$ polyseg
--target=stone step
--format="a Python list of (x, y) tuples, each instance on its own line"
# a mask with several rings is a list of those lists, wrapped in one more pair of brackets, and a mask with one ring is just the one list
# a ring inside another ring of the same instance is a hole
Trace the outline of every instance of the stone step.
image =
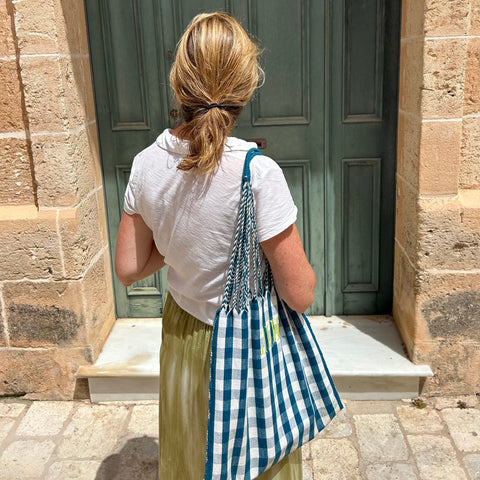
[[(340, 316), (309, 316), (310, 321), (327, 364), (341, 398), (356, 400), (391, 400), (416, 397), (419, 393), (420, 383), (424, 377), (434, 376), (428, 365), (415, 365), (408, 358), (392, 317), (384, 315), (342, 315)], [(149, 319), (118, 319), (113, 328), (95, 364), (80, 367), (76, 376), (88, 378), (92, 402), (142, 400), (153, 400), (158, 398), (159, 354), (161, 339), (161, 318)]]

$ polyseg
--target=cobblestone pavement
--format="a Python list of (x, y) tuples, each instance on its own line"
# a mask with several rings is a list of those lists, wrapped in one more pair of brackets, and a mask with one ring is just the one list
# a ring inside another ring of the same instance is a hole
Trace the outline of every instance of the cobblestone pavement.
[[(304, 462), (304, 480), (415, 480), (480, 480), (480, 398), (474, 396), (422, 398), (415, 406), (411, 400), (393, 401), (344, 401), (345, 408), (315, 440), (303, 448)], [(157, 404), (153, 402), (94, 404), (84, 401), (63, 402), (49, 401), (30, 401), (12, 398), (0, 399), (0, 480), (57, 479), (108, 480), (125, 479), (157, 480)]]

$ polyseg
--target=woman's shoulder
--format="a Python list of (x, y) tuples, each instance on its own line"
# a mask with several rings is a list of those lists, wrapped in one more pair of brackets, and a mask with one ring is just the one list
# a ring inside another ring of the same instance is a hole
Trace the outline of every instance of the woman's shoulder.
[[(253, 141), (245, 140), (235, 137), (228, 137), (225, 147), (225, 153), (233, 153), (240, 157), (244, 158), (249, 150), (253, 148), (258, 148), (257, 144)], [(254, 157), (251, 162), (251, 168), (261, 171), (281, 169), (275, 160), (261, 152), (261, 154)]]

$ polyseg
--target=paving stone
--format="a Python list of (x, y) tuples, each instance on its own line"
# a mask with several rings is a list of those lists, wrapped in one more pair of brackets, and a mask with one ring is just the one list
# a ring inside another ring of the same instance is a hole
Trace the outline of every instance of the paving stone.
[(23, 418), (17, 430), (17, 434), (21, 436), (34, 436), (57, 435), (63, 427), (74, 406), (73, 402), (63, 401), (43, 401), (33, 403)]
[(432, 397), (430, 400), (436, 409), (441, 410), (447, 408), (458, 408), (458, 401), (463, 402), (469, 407), (476, 407), (478, 404), (478, 399), (476, 395), (462, 395), (458, 397)]
[(15, 423), (15, 419), (11, 418), (0, 418), (0, 443), (4, 440), (14, 425)]
[(57, 462), (51, 465), (45, 477), (45, 480), (96, 480), (98, 470), (101, 464), (101, 461), (92, 461), (88, 460), (82, 461), (66, 461)]
[(55, 448), (55, 443), (50, 440), (45, 440), (41, 441), (35, 440), (19, 440), (12, 443), (6, 447), (0, 459), (0, 480), (8, 480), (19, 479), (24, 480), (33, 479), (38, 480)]
[(302, 480), (312, 480), (314, 479), (313, 472), (311, 465), (311, 462), (303, 462), (302, 467), (302, 474), (303, 472)]
[[(146, 437), (129, 438), (121, 447), (116, 449), (116, 453), (104, 458), (97, 472), (96, 480), (159, 480), (158, 467), (158, 445), (154, 438)], [(178, 480), (184, 480), (180, 475)]]
[(403, 461), (408, 459), (408, 453), (402, 432), (396, 418), (393, 414), (366, 414), (364, 415), (355, 415), (353, 416), (362, 457), (369, 462)]
[(464, 464), (467, 471), (470, 476), (471, 480), (480, 480), (480, 454), (469, 454), (464, 457)]
[(63, 434), (63, 441), (59, 444), (58, 454), (59, 458), (103, 458), (112, 452), (123, 428), (128, 411), (128, 407), (117, 405), (108, 406), (100, 405), (80, 405), (72, 417)]
[(352, 431), (352, 426), (348, 418), (346, 413), (346, 409), (344, 407), (336, 416), (325, 428), (319, 435), (330, 438), (336, 438), (345, 437), (351, 435)]
[(0, 417), (13, 417), (13, 418), (17, 417), (25, 410), (26, 406), (26, 404), (22, 403), (17, 403), (1, 402), (0, 400)]
[(452, 444), (449, 438), (435, 435), (407, 435), (407, 439), (413, 452), (418, 469), (422, 480), (468, 480), (456, 457), (456, 453)]
[(401, 423), (407, 433), (430, 433), (439, 432), (444, 429), (441, 418), (437, 412), (429, 408), (419, 409), (413, 406), (402, 406), (397, 408), (397, 413)]
[(159, 426), (158, 405), (137, 405), (133, 407), (132, 414), (128, 427), (128, 433), (129, 437), (136, 436), (146, 436), (158, 438), (159, 434)]
[(347, 410), (351, 415), (358, 414), (369, 414), (392, 413), (396, 413), (396, 407), (402, 404), (401, 402), (396, 400), (394, 401), (379, 401), (371, 400), (373, 401), (365, 400), (359, 401), (345, 400), (345, 409), (341, 411)]
[(307, 443), (301, 447), (302, 455), (302, 460), (307, 461), (307, 460), (311, 460), (311, 452), (310, 443)]
[(366, 480), (417, 480), (418, 478), (412, 465), (396, 463), (392, 464), (376, 464), (368, 465), (366, 469)]
[(318, 438), (311, 442), (311, 448), (313, 463), (314, 478), (324, 480), (361, 480), (361, 476), (359, 468), (359, 461), (357, 452), (351, 441), (347, 439), (330, 439)]
[(452, 408), (448, 409), (444, 409), (441, 413), (448, 426), (451, 435), (458, 449), (464, 452), (471, 452), (480, 451), (480, 410), (469, 408), (465, 409)]

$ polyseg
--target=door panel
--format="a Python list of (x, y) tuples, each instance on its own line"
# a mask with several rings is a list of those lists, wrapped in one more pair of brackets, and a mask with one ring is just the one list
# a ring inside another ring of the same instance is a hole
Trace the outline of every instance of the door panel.
[(330, 105), (328, 117), (330, 148), (327, 167), (331, 180), (327, 182), (327, 277), (333, 279), (327, 286), (327, 314), (338, 312), (347, 314), (390, 313), (393, 275), (393, 246), (394, 216), (396, 117), (397, 99), (399, 2), (379, 0), (344, 0), (329, 2), (330, 33)]
[[(320, 314), (345, 313), (385, 313), (390, 311), (393, 240), (396, 86), (398, 47), (398, 3), (385, 0), (314, 0), (122, 0), (113, 4), (107, 0), (85, 0), (87, 15), (98, 123), (112, 254), (123, 205), (123, 195), (133, 157), (153, 141), (163, 129), (176, 123), (168, 114), (176, 107), (168, 86), (168, 76), (178, 38), (194, 15), (202, 11), (224, 10), (231, 13), (259, 40), (266, 79), (238, 120), (234, 135), (246, 139), (261, 139), (265, 144), (263, 152), (276, 160), (282, 168), (299, 211), (297, 223), (307, 253), (317, 275), (317, 291), (310, 313)], [(165, 271), (125, 289), (115, 280), (117, 316), (160, 316), (166, 290)]]

